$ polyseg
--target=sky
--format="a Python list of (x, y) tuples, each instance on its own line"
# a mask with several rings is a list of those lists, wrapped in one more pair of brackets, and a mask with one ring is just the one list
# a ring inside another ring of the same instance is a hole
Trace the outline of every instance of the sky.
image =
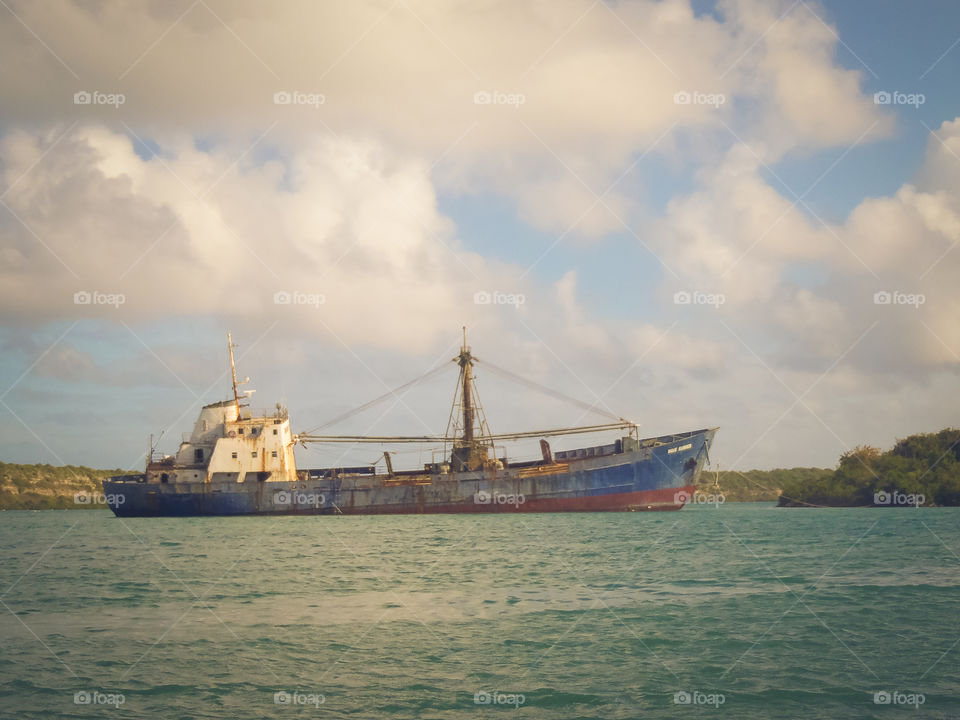
[[(842, 453), (859, 445), (889, 447), (897, 438), (957, 425), (960, 287), (960, 5), (949, 1), (655, 0), (254, 2), (206, 0), (38, 3), (4, 0), (0, 13), (0, 461), (140, 468), (153, 433), (162, 452), (173, 452), (202, 405), (230, 397), (226, 332), (234, 334), (240, 376), (250, 376), (255, 408), (286, 404), (295, 433), (324, 425), (331, 434), (438, 434), (445, 430), (458, 369), (453, 363), (464, 325), (476, 357), (480, 397), (493, 432), (600, 423), (612, 415), (637, 422), (644, 437), (719, 426), (710, 460), (722, 468), (833, 467)], [(371, 462), (378, 450), (338, 445), (297, 450), (300, 467)], [(508, 380), (493, 365), (582, 401), (575, 404)], [(394, 464), (410, 467), (431, 460), (431, 447), (400, 453)], [(385, 402), (332, 425), (329, 421), (386, 393)], [(587, 443), (583, 436), (552, 441), (555, 449)], [(442, 365), (429, 381), (387, 394)], [(512, 458), (538, 451), (510, 444)]]

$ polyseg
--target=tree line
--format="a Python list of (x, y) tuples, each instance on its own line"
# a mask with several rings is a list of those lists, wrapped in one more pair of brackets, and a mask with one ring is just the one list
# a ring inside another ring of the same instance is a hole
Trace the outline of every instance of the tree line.
[(778, 505), (782, 507), (817, 506), (838, 506), (842, 507), (908, 505), (960, 506), (960, 429), (947, 428), (936, 433), (916, 434), (897, 441), (893, 448), (885, 452), (870, 446), (859, 446), (843, 454), (836, 469), (820, 477), (792, 478), (783, 483)]

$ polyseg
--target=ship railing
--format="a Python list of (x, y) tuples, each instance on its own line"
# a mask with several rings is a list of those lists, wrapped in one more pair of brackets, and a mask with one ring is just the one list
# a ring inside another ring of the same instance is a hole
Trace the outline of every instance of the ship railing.
[(255, 408), (243, 407), (241, 415), (243, 420), (254, 420), (265, 419), (270, 420), (277, 419), (284, 420), (288, 419), (288, 412), (286, 408)]

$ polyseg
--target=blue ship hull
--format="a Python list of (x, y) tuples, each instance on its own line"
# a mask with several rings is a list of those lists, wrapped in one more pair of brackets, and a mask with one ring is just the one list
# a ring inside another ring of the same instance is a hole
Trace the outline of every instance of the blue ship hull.
[(691, 496), (717, 429), (713, 428), (644, 440), (625, 451), (620, 444), (557, 453), (551, 462), (522, 463), (499, 470), (445, 473), (401, 472), (388, 475), (328, 470), (300, 471), (296, 481), (199, 482), (147, 483), (143, 475), (114, 477), (102, 481), (108, 504), (117, 516), (181, 516), (464, 513), (666, 510), (680, 509)]

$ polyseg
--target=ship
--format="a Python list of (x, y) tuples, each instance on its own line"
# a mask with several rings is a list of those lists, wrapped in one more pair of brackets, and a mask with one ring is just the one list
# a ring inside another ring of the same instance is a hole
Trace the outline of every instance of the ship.
[[(102, 481), (107, 504), (118, 517), (170, 516), (316, 515), (642, 511), (677, 511), (694, 498), (695, 488), (717, 431), (715, 427), (641, 439), (638, 425), (621, 418), (606, 424), (495, 434), (490, 431), (476, 387), (474, 367), (480, 361), (467, 345), (465, 327), (459, 354), (451, 360), (459, 366), (457, 388), (444, 435), (411, 436), (323, 435), (308, 432), (292, 433), (288, 410), (278, 402), (273, 410), (251, 410), (252, 390), (240, 390), (249, 378), (238, 381), (232, 336), (227, 334), (233, 394), (230, 399), (203, 406), (191, 432), (183, 435), (176, 454), (156, 456), (152, 435), (144, 473), (109, 477)], [(312, 443), (376, 444), (387, 447), (405, 443), (434, 444), (441, 447), (440, 457), (411, 470), (394, 469), (390, 450), (371, 465), (297, 469), (295, 447)], [(553, 451), (549, 438), (591, 433), (612, 433), (620, 436), (605, 444)], [(510, 458), (502, 442), (523, 439), (539, 440), (540, 456), (533, 459)]]

